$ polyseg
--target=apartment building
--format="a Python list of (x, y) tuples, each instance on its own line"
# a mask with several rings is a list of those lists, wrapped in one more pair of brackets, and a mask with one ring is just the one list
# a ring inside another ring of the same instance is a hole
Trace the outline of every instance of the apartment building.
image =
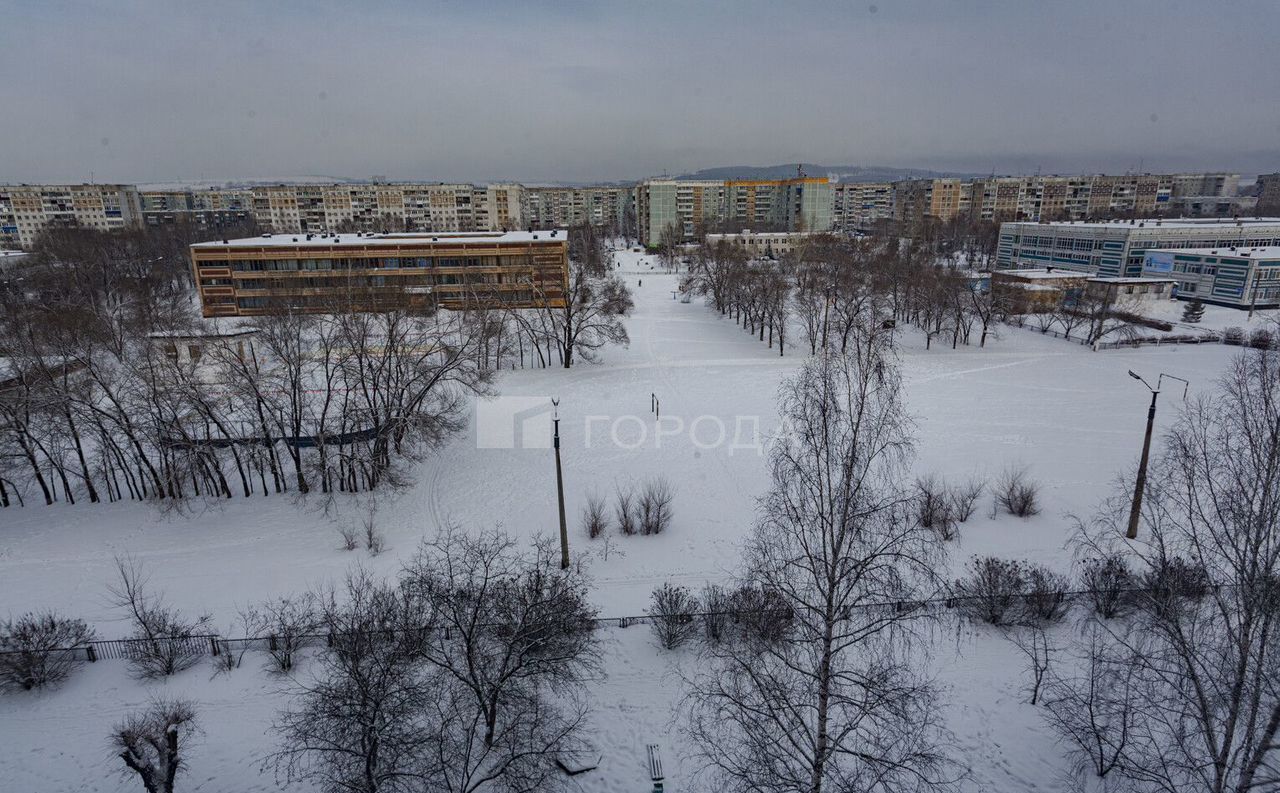
[(461, 308), (477, 305), (513, 307), (562, 307), (568, 276), (567, 234), (553, 230), (528, 232), (416, 233), (301, 235), (264, 234), (260, 237), (195, 244), (189, 250), (204, 317), (247, 316), (290, 312), (323, 313), (341, 310), (374, 311), (402, 308)]
[[(1178, 205), (1198, 208), (1222, 205), (1206, 199), (1236, 196), (1239, 174), (1208, 173), (1203, 174), (1175, 174), (992, 177), (963, 181), (955, 179), (907, 180), (893, 183), (894, 219), (904, 223), (917, 222), (927, 215), (943, 222), (961, 216), (992, 221), (1021, 220), (1072, 220), (1119, 215), (1144, 216), (1175, 213)], [(1190, 196), (1200, 196), (1197, 201), (1189, 201)]]
[(523, 214), (526, 224), (537, 229), (558, 228), (588, 224), (607, 227), (622, 228), (631, 209), (633, 190), (629, 187), (524, 187), (523, 192)]
[(1274, 308), (1280, 306), (1280, 246), (1229, 246), (1223, 247), (1174, 248), (1148, 251), (1144, 257), (1144, 276), (1173, 278), (1177, 283), (1177, 297), (1238, 308)]
[(192, 215), (185, 219), (205, 227), (251, 218), (262, 228), (277, 233), (432, 231), (442, 232), (515, 230), (523, 225), (523, 187), (517, 184), (493, 184), (482, 187), (468, 184), (402, 184), (335, 184), (273, 185), (240, 190), (192, 190), (184, 193), (149, 191), (142, 194), (147, 223), (154, 225), (177, 222), (185, 212)]
[(1143, 275), (1145, 258), (1148, 251), (1181, 248), (1263, 247), (1280, 245), (1280, 218), (1245, 218), (1228, 221), (1213, 219), (1158, 219), (1088, 222), (1005, 222), (1000, 227), (996, 266), (1003, 268), (1064, 268), (1098, 276), (1119, 277), (1139, 277)]
[(666, 229), (673, 229), (685, 240), (693, 239), (704, 230), (713, 229), (727, 223), (790, 230), (830, 231), (833, 224), (833, 192), (831, 183), (826, 178), (801, 176), (792, 179), (776, 180), (682, 180), (660, 179), (643, 181), (636, 188), (635, 206), (640, 239), (645, 245), (657, 245)]
[(1258, 214), (1280, 215), (1280, 172), (1268, 174), (1262, 174), (1257, 177), (1257, 210)]
[(832, 211), (832, 226), (834, 230), (846, 233), (870, 231), (878, 222), (893, 219), (893, 184), (886, 182), (875, 183), (839, 183), (832, 185), (833, 206)]
[(115, 184), (85, 184), (81, 185), (0, 185), (0, 246), (29, 249), (41, 232), (48, 228), (69, 227), (75, 226), (105, 231), (140, 226), (142, 215), (141, 197), (135, 186)]

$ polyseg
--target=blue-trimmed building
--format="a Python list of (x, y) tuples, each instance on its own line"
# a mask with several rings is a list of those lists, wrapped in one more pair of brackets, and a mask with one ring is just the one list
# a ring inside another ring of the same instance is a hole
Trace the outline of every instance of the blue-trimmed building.
[(1154, 250), (1280, 246), (1280, 218), (1244, 218), (1233, 220), (1179, 218), (1092, 222), (1006, 222), (1001, 225), (997, 254), (997, 268), (1063, 268), (1103, 277), (1139, 277), (1143, 275), (1147, 251)]
[(1177, 297), (1186, 300), (1198, 299), (1203, 302), (1239, 308), (1280, 308), (1280, 246), (1273, 245), (1268, 247), (1183, 248), (1150, 251), (1145, 254), (1144, 273), (1149, 276), (1172, 277), (1177, 283)]

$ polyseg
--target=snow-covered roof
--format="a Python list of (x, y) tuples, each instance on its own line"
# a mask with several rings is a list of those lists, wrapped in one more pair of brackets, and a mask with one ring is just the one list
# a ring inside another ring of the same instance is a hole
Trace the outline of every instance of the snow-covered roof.
[(1148, 277), (1092, 277), (1087, 280), (1092, 283), (1099, 283), (1123, 285), (1135, 285), (1169, 283), (1175, 283), (1176, 279), (1170, 278)]
[(191, 248), (204, 250), (213, 249), (275, 247), (328, 247), (337, 246), (364, 247), (384, 245), (397, 246), (407, 243), (433, 244), (468, 243), (505, 244), (555, 241), (560, 242), (567, 240), (567, 232), (560, 230), (545, 231), (479, 232), (438, 232), (367, 234), (311, 234), (309, 240), (307, 234), (265, 234), (261, 236), (224, 241), (213, 241), (194, 244)]
[(1145, 228), (1218, 229), (1245, 228), (1270, 225), (1280, 225), (1280, 218), (1270, 217), (1252, 217), (1226, 220), (1214, 218), (1148, 218), (1134, 220), (1080, 221), (1060, 221), (1050, 222), (1028, 221), (1012, 221), (1005, 224), (1025, 227), (1054, 228), (1080, 227), (1089, 228), (1119, 228), (1132, 229)]
[(1056, 268), (1052, 270), (1040, 269), (1006, 269), (993, 271), (995, 274), (1002, 275), (1028, 280), (1036, 280), (1040, 279), (1053, 280), (1068, 278), (1086, 278), (1090, 275), (1085, 272), (1072, 270), (1064, 268), (1060, 269)]
[(1238, 246), (1233, 249), (1229, 247), (1215, 248), (1180, 248), (1152, 250), (1147, 253), (1170, 253), (1182, 255), (1209, 256), (1223, 256), (1270, 260), (1275, 259), (1280, 259), (1280, 246)]

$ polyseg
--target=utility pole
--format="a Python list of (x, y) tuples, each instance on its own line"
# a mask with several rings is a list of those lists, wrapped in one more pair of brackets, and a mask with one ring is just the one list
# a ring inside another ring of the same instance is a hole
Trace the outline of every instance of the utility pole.
[(1143, 495), (1147, 476), (1149, 454), (1158, 397), (1163, 380), (1166, 376), (1184, 383), (1184, 401), (1189, 385), (1188, 381), (1178, 377), (1161, 373), (1157, 381), (1157, 387), (1153, 388), (1139, 375), (1129, 369), (1129, 376), (1143, 383), (1151, 392), (1151, 400), (1148, 411), (1144, 440), (1135, 486), (1126, 534), (1127, 539), (1136, 539)]
[(561, 570), (567, 570), (570, 565), (562, 470), (560, 451), (560, 443), (558, 409), (559, 399), (552, 399), (554, 409), (553, 418), (554, 433), (553, 440), (556, 470), (561, 551)]

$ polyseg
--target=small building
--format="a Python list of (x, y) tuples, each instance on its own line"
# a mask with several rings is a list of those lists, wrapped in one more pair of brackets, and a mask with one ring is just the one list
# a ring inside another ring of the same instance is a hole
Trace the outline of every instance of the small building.
[(237, 327), (227, 329), (191, 330), (168, 332), (154, 332), (147, 335), (151, 345), (177, 366), (194, 374), (197, 379), (208, 382), (217, 381), (216, 363), (217, 356), (213, 355), (214, 348), (224, 346), (238, 357), (256, 358), (258, 354), (253, 345), (253, 339), (258, 331), (251, 327)]
[(735, 233), (726, 233), (708, 234), (705, 238), (707, 244), (712, 247), (722, 242), (742, 247), (754, 258), (778, 258), (798, 250), (814, 240), (821, 233), (800, 231), (790, 232), (754, 232), (748, 229)]
[(1055, 308), (1065, 300), (1078, 296), (1084, 289), (1089, 276), (1085, 273), (1067, 269), (1049, 267), (1042, 269), (995, 270), (991, 274), (991, 288), (994, 294), (1004, 299), (1014, 312), (1031, 313)]
[(29, 262), (32, 258), (32, 254), (18, 250), (0, 250), (0, 276), (14, 274), (17, 268), (25, 262)]
[(1184, 248), (1147, 252), (1144, 261), (1144, 275), (1173, 279), (1177, 286), (1177, 298), (1239, 308), (1280, 308), (1280, 245), (1246, 247), (1229, 245), (1218, 248)]
[(1086, 294), (1103, 299), (1111, 304), (1136, 303), (1150, 303), (1173, 299), (1176, 289), (1176, 281), (1170, 278), (1150, 277), (1094, 277), (1087, 280), (1085, 287)]

